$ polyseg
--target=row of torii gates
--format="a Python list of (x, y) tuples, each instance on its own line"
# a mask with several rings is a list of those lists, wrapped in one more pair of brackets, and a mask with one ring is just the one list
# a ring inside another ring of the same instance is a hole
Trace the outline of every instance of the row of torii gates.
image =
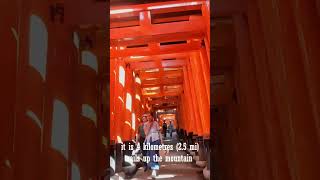
[(209, 0), (204, 0), (192, 1), (181, 1), (159, 2), (155, 3), (124, 6), (111, 7), (110, 16), (110, 106), (111, 118), (110, 123), (111, 137), (111, 141), (117, 143), (134, 139), (139, 124), (141, 120), (141, 115), (145, 112), (161, 109), (177, 108), (177, 116), (178, 128), (202, 136), (209, 138), (210, 134), (210, 17)]

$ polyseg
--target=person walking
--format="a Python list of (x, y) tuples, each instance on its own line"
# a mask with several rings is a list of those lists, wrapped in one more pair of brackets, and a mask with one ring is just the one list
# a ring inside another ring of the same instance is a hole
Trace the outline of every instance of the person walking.
[[(142, 122), (140, 124), (138, 128), (138, 132), (137, 141), (135, 142), (139, 143), (139, 146), (142, 153), (142, 156), (147, 156), (146, 150), (143, 149), (143, 144), (145, 141), (146, 135), (144, 129), (144, 125), (149, 121), (147, 120), (148, 114), (143, 114), (142, 119), (141, 117)], [(143, 162), (144, 169), (146, 172), (147, 168), (147, 163), (145, 162)]]
[(174, 129), (172, 121), (170, 121), (169, 128), (170, 137), (172, 138), (173, 129)]
[(167, 130), (167, 125), (165, 119), (163, 122), (162, 129), (164, 136), (164, 138), (166, 138)]
[[(145, 123), (144, 129), (146, 136), (145, 143), (150, 143), (151, 147), (153, 145), (158, 145), (162, 144), (162, 137), (160, 133), (160, 130), (158, 122), (154, 120), (154, 119), (150, 113), (148, 113), (148, 121), (149, 122)], [(148, 149), (147, 154), (149, 157), (150, 161), (148, 164), (148, 169), (149, 167), (152, 171), (152, 178), (156, 178), (157, 174), (157, 170), (158, 171), (160, 167), (158, 162), (155, 162), (153, 157), (156, 155), (159, 156), (159, 150), (149, 150)]]

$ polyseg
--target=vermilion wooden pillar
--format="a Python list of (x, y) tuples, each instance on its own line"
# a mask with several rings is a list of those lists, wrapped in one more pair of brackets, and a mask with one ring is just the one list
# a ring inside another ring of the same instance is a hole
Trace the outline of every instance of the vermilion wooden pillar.
[[(97, 157), (97, 147), (98, 143), (101, 144), (98, 140), (98, 117), (94, 123), (91, 117), (85, 117), (84, 113), (86, 106), (90, 106), (95, 113), (97, 118), (99, 115), (99, 111), (97, 111), (98, 100), (99, 96), (99, 89), (97, 88), (99, 84), (97, 80), (98, 80), (98, 76), (99, 72), (97, 72), (91, 67), (87, 65), (81, 64), (78, 69), (79, 87), (80, 94), (79, 95), (81, 109), (81, 113), (79, 116), (79, 129), (81, 133), (82, 140), (79, 142), (80, 146), (78, 152), (79, 150), (79, 155), (80, 163), (79, 167), (83, 170), (82, 175), (83, 178), (87, 178), (92, 177), (95, 173), (96, 169)], [(97, 62), (98, 66), (100, 65), (97, 57)], [(89, 149), (85, 147), (92, 147)]]
[(286, 178), (289, 179), (289, 177), (296, 178), (297, 167), (296, 154), (292, 149), (293, 142), (293, 133), (291, 124), (292, 124), (288, 109), (288, 105), (285, 98), (287, 93), (285, 84), (283, 84), (284, 73), (283, 72), (283, 58), (281, 54), (281, 49), (279, 39), (279, 17), (274, 14), (272, 5), (268, 3), (260, 1), (257, 1), (260, 12), (263, 16), (261, 14), (262, 28), (265, 34), (264, 35), (264, 39), (265, 39), (268, 58), (268, 69), (270, 72), (272, 83), (274, 87), (274, 93), (273, 104), (276, 104), (276, 108), (275, 111), (279, 113), (278, 115), (280, 126), (283, 130), (282, 136), (285, 149), (284, 154), (281, 156), (286, 157), (286, 161), (289, 162), (283, 166), (284, 171), (290, 171)]
[(201, 10), (202, 10), (203, 16), (205, 20), (206, 26), (206, 38), (208, 41), (209, 42), (208, 47), (210, 47), (210, 0), (205, 0), (207, 1), (203, 2)]
[(190, 62), (192, 69), (193, 75), (194, 73), (195, 83), (196, 87), (195, 88), (198, 95), (199, 93), (198, 99), (200, 111), (201, 123), (204, 135), (206, 136), (210, 135), (210, 117), (209, 110), (210, 112), (209, 99), (209, 94), (207, 94), (207, 86), (206, 86), (208, 78), (204, 77), (209, 75), (203, 73), (205, 72), (202, 68), (202, 62), (199, 56), (199, 52), (193, 52), (191, 56)]
[(176, 112), (176, 121), (178, 122), (179, 126), (179, 128), (183, 128), (184, 127), (184, 123), (181, 119), (181, 117), (180, 119), (183, 110), (183, 106), (182, 108), (180, 104), (178, 104), (176, 110), (177, 114)]
[(133, 131), (133, 138), (135, 135), (137, 131), (138, 133), (138, 128), (140, 124), (142, 121), (142, 119), (141, 119), (143, 111), (142, 106), (142, 101), (141, 86), (140, 82), (141, 81), (135, 80), (140, 78), (136, 75), (133, 80), (134, 87), (133, 102), (134, 102), (133, 105), (134, 108), (133, 108), (135, 115), (135, 131)]
[[(266, 151), (267, 146), (265, 144), (266, 140), (265, 135), (265, 127), (264, 120), (261, 108), (261, 104), (256, 76), (256, 72), (249, 35), (249, 29), (246, 23), (246, 19), (241, 15), (235, 15), (233, 19), (235, 27), (236, 41), (238, 58), (238, 62), (236, 63), (238, 70), (238, 74), (235, 75), (239, 77), (238, 89), (239, 91), (240, 108), (241, 112), (238, 122), (239, 120), (241, 123), (241, 127), (245, 132), (242, 133), (243, 137), (245, 138), (246, 142), (250, 143), (250, 146), (244, 146), (242, 153), (248, 155), (245, 157), (254, 156), (247, 162), (250, 164), (247, 168), (246, 172), (253, 171), (254, 174), (248, 177), (251, 179), (271, 179), (271, 174), (268, 157)], [(260, 168), (253, 168), (258, 167)]]
[(133, 97), (134, 99), (133, 92), (133, 76), (132, 71), (129, 65), (126, 65), (125, 70), (126, 78), (126, 83), (124, 93), (124, 105), (125, 103), (124, 110), (125, 114), (124, 119), (122, 119), (123, 126), (122, 131), (123, 139), (127, 141), (132, 139), (131, 138), (132, 125), (131, 122), (132, 118), (133, 102)]
[[(191, 101), (189, 99), (188, 101), (188, 96), (185, 94), (182, 98), (181, 96), (181, 100), (183, 99), (183, 101), (181, 101), (182, 105), (183, 109), (182, 113), (182, 117), (184, 122), (184, 130), (186, 130), (188, 132), (192, 132), (193, 130), (193, 126), (191, 126), (191, 124), (194, 119), (191, 117), (194, 117), (194, 115), (190, 108), (191, 108), (190, 104), (187, 104)], [(183, 91), (186, 92), (186, 90)]]
[(18, 22), (17, 20), (20, 14), (19, 10), (18, 1), (2, 1), (0, 4), (0, 22), (1, 26), (0, 31), (0, 37), (4, 43), (1, 43), (0, 48), (4, 51), (1, 53), (2, 59), (0, 62), (0, 79), (2, 83), (2, 87), (0, 91), (2, 102), (0, 106), (2, 117), (0, 121), (0, 163), (3, 165), (0, 165), (0, 179), (6, 179), (10, 180), (13, 179), (14, 161), (13, 147), (14, 143), (14, 122), (18, 121), (15, 117), (16, 102), (16, 90), (18, 89), (17, 82), (18, 71), (17, 67), (18, 59), (18, 42), (20, 38), (15, 36), (14, 32), (18, 32)]
[(190, 117), (188, 122), (189, 132), (197, 132), (196, 127), (194, 122), (197, 120), (196, 116), (196, 112), (194, 108), (194, 106), (193, 97), (191, 92), (190, 83), (189, 79), (188, 70), (186, 66), (183, 66), (183, 74), (184, 86), (185, 100), (187, 108), (186, 115)]
[(191, 104), (188, 104), (190, 101), (187, 96), (184, 96), (184, 102), (185, 104), (183, 105), (184, 107), (183, 115), (185, 120), (185, 130), (187, 130), (187, 132), (192, 132), (193, 130), (192, 122), (195, 120), (193, 119), (194, 115), (192, 111), (191, 113)]
[[(46, 80), (46, 97), (44, 107), (44, 120), (43, 131), (44, 135), (43, 146), (43, 165), (42, 169), (43, 179), (67, 179), (71, 177), (70, 165), (73, 160), (79, 165), (79, 159), (77, 159), (78, 148), (79, 148), (75, 142), (77, 135), (77, 130), (79, 123), (79, 119), (81, 111), (79, 102), (74, 100), (75, 86), (79, 85), (76, 76), (79, 73), (78, 68), (79, 63), (74, 55), (74, 46), (71, 40), (69, 41), (62, 41), (68, 38), (71, 32), (64, 26), (58, 23), (52, 23), (48, 23), (48, 34), (49, 38), (48, 53), (48, 60), (46, 68), (47, 73)], [(62, 141), (68, 139), (67, 148), (64, 155), (61, 150), (63, 148), (58, 149), (56, 144), (57, 140), (57, 128), (53, 128), (58, 126), (56, 121), (65, 116), (68, 121), (64, 123), (59, 123), (59, 127), (68, 129), (67, 133), (59, 138)], [(59, 107), (55, 106), (57, 100), (59, 103)], [(59, 111), (63, 106), (64, 112)], [(52, 139), (56, 136), (55, 141)]]
[(316, 167), (320, 157), (317, 156), (320, 149), (318, 133), (318, 120), (314, 113), (312, 102), (309, 95), (307, 78), (302, 60), (306, 56), (302, 53), (306, 50), (299, 40), (301, 35), (295, 23), (293, 8), (294, 4), (280, 0), (273, 3), (258, 1), (261, 12), (266, 14), (262, 18), (265, 24), (264, 28), (266, 39), (269, 38), (267, 42), (267, 46), (269, 58), (270, 70), (273, 69), (272, 78), (276, 88), (276, 102), (280, 115), (281, 124), (285, 131), (285, 137), (289, 166), (291, 170), (291, 176), (298, 179), (315, 179), (319, 178), (320, 174)]
[[(190, 107), (188, 103), (190, 101), (187, 98), (188, 95), (186, 94), (189, 94), (189, 89), (186, 79), (184, 78), (183, 90), (183, 94), (181, 96), (179, 103), (181, 109), (180, 120), (181, 121), (183, 121), (183, 127), (180, 127), (183, 129), (187, 131), (187, 132), (191, 132), (192, 131), (191, 129), (190, 122), (192, 118), (193, 114), (193, 112), (189, 109)], [(183, 71), (182, 69), (184, 75), (182, 76), (185, 77), (186, 75), (186, 69), (187, 68), (183, 67)]]
[[(112, 72), (106, 68), (108, 68), (107, 62), (108, 63), (112, 63), (108, 60), (108, 58), (104, 56), (99, 56), (99, 92), (99, 99), (98, 97), (99, 104), (98, 109), (99, 109), (97, 113), (101, 113), (98, 117), (98, 134), (99, 134), (97, 146), (98, 150), (97, 155), (97, 159), (96, 172), (95, 176), (101, 176), (105, 174), (105, 170), (110, 167), (110, 143), (110, 114), (111, 114), (110, 110), (111, 108), (110, 103), (110, 99), (112, 99), (110, 95), (110, 76)], [(105, 74), (110, 73), (109, 77)], [(109, 64), (109, 68), (110, 68), (110, 64)]]
[[(231, 178), (237, 179), (241, 179), (242, 177), (240, 174), (241, 170), (242, 170), (240, 165), (240, 167), (237, 165), (241, 164), (241, 160), (239, 160), (239, 156), (241, 152), (239, 148), (237, 147), (241, 147), (242, 142), (239, 141), (239, 136), (241, 132), (241, 129), (236, 125), (240, 123), (237, 121), (239, 117), (239, 114), (238, 105), (232, 103), (232, 104), (228, 106), (227, 116), (227, 120), (226, 124), (227, 128), (227, 137), (226, 141), (231, 142), (226, 145), (225, 150), (230, 149), (229, 152), (231, 155), (229, 160), (229, 158), (227, 159), (231, 162), (227, 164), (227, 168), (229, 166), (233, 167), (229, 170), (231, 170)], [(225, 152), (228, 153), (228, 152), (229, 151)]]
[(117, 70), (118, 68), (116, 61), (113, 57), (111, 60), (110, 58), (110, 83), (109, 81), (110, 87), (110, 125), (110, 140), (112, 141), (116, 141), (116, 134), (115, 129), (116, 127), (115, 122), (116, 104), (117, 98), (115, 94), (116, 94), (116, 88), (118, 72)]
[(200, 136), (202, 136), (203, 132), (201, 121), (200, 110), (198, 99), (199, 98), (197, 94), (196, 89), (197, 88), (195, 84), (195, 79), (194, 77), (195, 75), (191, 68), (190, 60), (187, 64), (187, 67), (188, 77), (190, 85), (192, 101), (193, 107), (195, 115), (194, 125), (196, 128), (196, 129), (195, 133)]
[(199, 64), (194, 62), (198, 61), (199, 60), (195, 57), (195, 53), (191, 53), (190, 58), (190, 70), (193, 76), (193, 80), (194, 86), (193, 86), (196, 96), (196, 101), (198, 106), (199, 114), (199, 118), (200, 116), (199, 122), (201, 126), (202, 130), (203, 128), (204, 130), (203, 123), (205, 119), (204, 114), (205, 109), (204, 108), (203, 97), (207, 97), (203, 92), (202, 90), (205, 90), (202, 85), (203, 85), (203, 79), (201, 83), (200, 81), (201, 81), (198, 73), (196, 67)]
[[(14, 172), (20, 172), (15, 174), (13, 179), (30, 178), (32, 179), (37, 178), (43, 178), (42, 173), (45, 169), (43, 165), (42, 156), (45, 151), (44, 140), (44, 134), (45, 112), (51, 108), (45, 108), (47, 85), (46, 87), (47, 79), (43, 80), (39, 72), (29, 64), (29, 44), (31, 39), (29, 34), (30, 28), (30, 16), (33, 14), (39, 17), (45, 25), (48, 32), (50, 34), (49, 19), (46, 13), (47, 2), (38, 2), (36, 1), (31, 4), (18, 1), (19, 7), (18, 6), (19, 11), (15, 12), (20, 15), (20, 30), (16, 29), (19, 41), (19, 55), (16, 59), (18, 70), (18, 75), (16, 80), (17, 86), (16, 113), (14, 125), (14, 133), (10, 135), (14, 138), (14, 161), (12, 164), (14, 168)], [(3, 61), (9, 62), (14, 59), (7, 59)], [(37, 118), (32, 117), (30, 112), (32, 112)], [(46, 59), (47, 63), (49, 60), (47, 57)], [(47, 54), (50, 54), (49, 49)]]
[(189, 131), (189, 127), (187, 127), (187, 124), (189, 120), (185, 115), (186, 111), (185, 109), (186, 105), (185, 97), (183, 94), (180, 99), (181, 99), (179, 103), (178, 104), (177, 112), (179, 117), (179, 128), (182, 129)]
[[(267, 51), (266, 48), (266, 42), (263, 30), (260, 11), (255, 0), (253, 0), (248, 3), (248, 21), (250, 29), (250, 38), (252, 41), (253, 52), (256, 69), (256, 73), (260, 92), (262, 112), (264, 117), (264, 124), (266, 131), (266, 139), (265, 143), (267, 147), (264, 149), (267, 153), (270, 165), (271, 171), (271, 178), (276, 180), (289, 179), (290, 174), (289, 169), (287, 162), (287, 158), (285, 154), (285, 144), (282, 137), (283, 129), (281, 128), (278, 113), (274, 104), (274, 91), (275, 89), (272, 83), (271, 75), (272, 71), (268, 66), (268, 58), (271, 56), (266, 56)], [(283, 169), (280, 172), (279, 169)]]
[[(124, 123), (123, 118), (124, 120), (125, 101), (125, 97), (124, 86), (120, 83), (119, 78), (120, 80), (120, 69), (123, 69), (124, 75), (125, 73), (125, 64), (122, 59), (116, 59), (117, 61), (118, 67), (117, 65), (116, 71), (118, 71), (118, 72), (115, 88), (116, 89), (115, 93), (116, 101), (115, 106), (116, 104), (115, 115), (115, 122), (114, 120), (115, 126), (115, 136), (118, 143), (118, 137), (122, 138), (122, 130)], [(123, 82), (126, 83), (126, 82), (127, 81)]]
[(295, 24), (297, 28), (297, 34), (299, 42), (299, 46), (301, 50), (302, 57), (302, 61), (304, 66), (304, 71), (306, 75), (306, 81), (310, 95), (310, 100), (312, 104), (313, 108), (312, 107), (313, 115), (316, 120), (318, 138), (320, 138), (320, 86), (319, 82), (320, 74), (319, 69), (320, 65), (319, 58), (320, 54), (319, 49), (319, 43), (320, 37), (319, 32), (320, 24), (319, 19), (320, 15), (319, 13), (320, 1), (313, 0), (306, 2), (300, 1), (290, 1), (293, 11), (293, 15), (295, 19)]
[(200, 59), (199, 59), (201, 63), (201, 69), (204, 71), (202, 71), (204, 79), (204, 81), (206, 88), (207, 95), (209, 103), (210, 103), (210, 64), (208, 62), (210, 61), (210, 57), (208, 57), (206, 53), (206, 50), (203, 46), (200, 50)]

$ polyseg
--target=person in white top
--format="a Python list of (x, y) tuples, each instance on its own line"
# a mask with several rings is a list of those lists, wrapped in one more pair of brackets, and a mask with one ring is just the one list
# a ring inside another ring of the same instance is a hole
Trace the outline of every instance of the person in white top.
[[(148, 113), (148, 123), (147, 121), (144, 125), (144, 130), (146, 135), (145, 142), (146, 143), (150, 143), (150, 145), (158, 145), (162, 144), (162, 137), (160, 133), (160, 130), (159, 125), (157, 121), (154, 121), (154, 119), (150, 113)], [(153, 160), (153, 156), (157, 154), (159, 157), (159, 151), (157, 150), (149, 150), (148, 149), (147, 154), (150, 158), (150, 162), (148, 164), (148, 168), (152, 169), (152, 177), (155, 178), (157, 174), (157, 170), (159, 170), (159, 166), (160, 167), (158, 162), (154, 162)]]

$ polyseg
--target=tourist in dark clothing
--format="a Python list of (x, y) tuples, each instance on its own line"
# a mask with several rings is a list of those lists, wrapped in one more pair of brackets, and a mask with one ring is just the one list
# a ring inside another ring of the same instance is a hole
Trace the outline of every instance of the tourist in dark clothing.
[(162, 127), (163, 133), (165, 138), (166, 138), (167, 130), (167, 125), (165, 121), (164, 120)]
[(172, 133), (174, 129), (172, 121), (170, 121), (169, 128), (170, 137), (172, 138)]

